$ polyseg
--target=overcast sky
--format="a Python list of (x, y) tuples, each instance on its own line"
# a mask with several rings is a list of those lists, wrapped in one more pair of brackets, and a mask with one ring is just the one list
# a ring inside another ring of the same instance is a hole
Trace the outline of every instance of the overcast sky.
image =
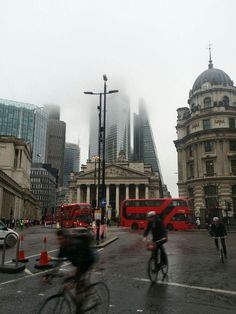
[(183, 0), (70, 0), (0, 0), (0, 98), (3, 98), (40, 105), (53, 103), (61, 105), (61, 119), (67, 123), (67, 141), (80, 142), (82, 153), (82, 163), (86, 162), (88, 151), (88, 109), (91, 105), (91, 97), (83, 94), (85, 90), (103, 91), (102, 74), (108, 74), (108, 89), (120, 89), (129, 95), (132, 111), (137, 110), (138, 99), (143, 98), (147, 104), (164, 180), (173, 196), (177, 196), (177, 155), (173, 142), (176, 138), (176, 109), (187, 105), (188, 93), (198, 75), (208, 67), (208, 44), (212, 43), (212, 57), (214, 66), (226, 72), (232, 80), (236, 80), (236, 41), (235, 37), (236, 27), (236, 0), (199, 0), (195, 1)]

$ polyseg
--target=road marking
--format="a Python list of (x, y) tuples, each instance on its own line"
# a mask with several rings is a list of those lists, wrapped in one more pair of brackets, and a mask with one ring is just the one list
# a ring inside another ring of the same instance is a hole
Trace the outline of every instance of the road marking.
[[(157, 283), (159, 284), (171, 286), (186, 288), (190, 289), (194, 289), (203, 291), (214, 292), (219, 293), (232, 295), (236, 295), (236, 291), (230, 290), (217, 289), (213, 288), (197, 286), (190, 285), (178, 283), (170, 282), (158, 281)], [(150, 280), (145, 278), (139, 278), (135, 277), (137, 278), (131, 278), (134, 280), (148, 282), (150, 282)]]
[[(51, 272), (47, 270), (39, 272), (36, 273), (32, 273), (28, 275), (15, 279), (0, 283), (0, 287), (1, 286), (12, 283), (20, 281), (24, 279), (26, 279), (40, 275), (47, 272)], [(71, 262), (64, 262), (62, 265), (62, 267), (65, 267), (71, 265)], [(101, 251), (104, 249), (102, 248), (101, 248), (96, 251)], [(51, 252), (52, 252), (52, 251), (48, 251)], [(54, 251), (56, 250), (52, 250)]]
[(29, 275), (32, 275), (33, 274), (29, 269), (25, 268), (24, 272)]
[[(39, 253), (34, 255), (28, 256), (24, 257), (27, 259), (39, 256), (41, 254)], [(59, 250), (60, 249), (56, 249), (48, 251), (48, 253), (52, 253)], [(5, 264), (13, 263), (12, 262), (12, 260), (8, 260), (10, 261), (6, 261)]]
[(18, 290), (17, 293), (22, 293), (22, 291), (20, 290)]

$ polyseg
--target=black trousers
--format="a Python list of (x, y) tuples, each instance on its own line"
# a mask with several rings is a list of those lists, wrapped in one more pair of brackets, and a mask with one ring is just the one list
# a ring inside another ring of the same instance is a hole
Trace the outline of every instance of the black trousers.
[(160, 253), (161, 263), (162, 263), (166, 265), (168, 264), (167, 260), (167, 256), (163, 245), (159, 245), (161, 246), (158, 246), (155, 252), (155, 257), (157, 257), (158, 250), (160, 249), (160, 251), (161, 255)]
[[(224, 238), (221, 238), (221, 241), (223, 249), (224, 255), (227, 256), (227, 251), (226, 247), (225, 240)], [(219, 246), (218, 239), (218, 238), (215, 239), (215, 243), (217, 250), (219, 250)]]

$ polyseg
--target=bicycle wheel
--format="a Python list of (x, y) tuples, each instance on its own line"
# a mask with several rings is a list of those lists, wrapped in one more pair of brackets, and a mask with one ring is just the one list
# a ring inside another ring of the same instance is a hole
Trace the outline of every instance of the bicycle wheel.
[(65, 294), (56, 294), (46, 299), (42, 306), (40, 308), (38, 314), (51, 314), (49, 313), (58, 314), (72, 314), (72, 312), (69, 300), (63, 295)]
[(109, 290), (107, 286), (104, 282), (98, 282), (91, 284), (85, 289), (83, 293), (84, 295), (84, 299), (82, 307), (80, 311), (81, 313), (91, 314), (93, 313), (104, 314), (108, 313), (110, 301), (110, 295)]
[(158, 273), (157, 260), (153, 256), (149, 259), (148, 264), (148, 274), (149, 278), (151, 281), (153, 283), (157, 281)]
[(220, 250), (220, 258), (222, 263), (224, 263), (224, 255), (222, 247)]

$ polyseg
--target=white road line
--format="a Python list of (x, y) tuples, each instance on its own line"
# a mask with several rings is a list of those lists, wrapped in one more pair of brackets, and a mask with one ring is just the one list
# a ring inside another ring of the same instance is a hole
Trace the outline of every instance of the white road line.
[(29, 269), (25, 268), (24, 272), (29, 275), (32, 275), (33, 274)]
[[(204, 291), (214, 292), (219, 293), (232, 295), (236, 295), (236, 291), (230, 290), (217, 289), (208, 287), (195, 286), (191, 285), (184, 284), (171, 282), (158, 281), (158, 284), (166, 285), (171, 286), (186, 288), (190, 289), (194, 289)], [(150, 280), (145, 278), (131, 278), (134, 280), (148, 282), (150, 282)]]
[[(0, 287), (1, 286), (12, 283), (20, 281), (24, 279), (26, 279), (40, 275), (46, 272), (50, 272), (48, 270), (44, 270), (46, 271), (42, 271), (37, 273), (32, 273), (28, 275), (15, 279), (0, 283)], [(62, 265), (62, 267), (65, 267), (71, 265), (71, 262), (64, 262)], [(98, 249), (98, 251), (102, 251), (104, 249), (102, 248), (100, 249)], [(50, 252), (57, 251), (55, 250), (51, 250), (53, 251), (48, 251)]]
[[(41, 254), (39, 253), (34, 255), (28, 256), (24, 257), (27, 259), (39, 256)], [(53, 249), (55, 250), (48, 251), (48, 253), (52, 253), (53, 252), (58, 251), (58, 249)], [(12, 260), (8, 260), (10, 261), (6, 261), (5, 264), (8, 264), (12, 262)]]

